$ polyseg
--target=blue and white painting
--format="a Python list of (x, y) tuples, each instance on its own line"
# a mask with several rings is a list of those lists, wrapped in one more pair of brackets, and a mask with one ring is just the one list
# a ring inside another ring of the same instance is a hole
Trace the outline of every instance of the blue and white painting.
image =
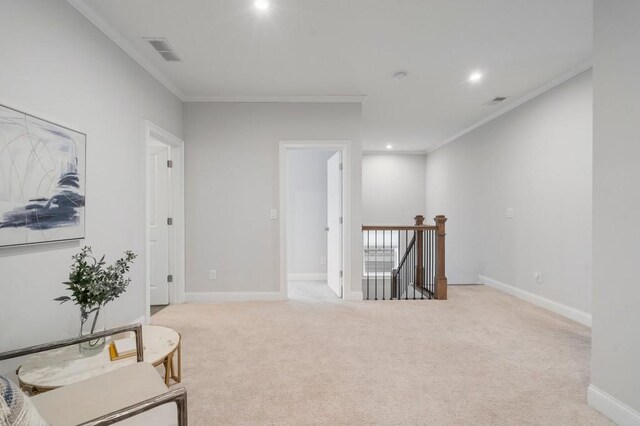
[(9, 246), (85, 238), (85, 155), (86, 135), (0, 105), (0, 246)]

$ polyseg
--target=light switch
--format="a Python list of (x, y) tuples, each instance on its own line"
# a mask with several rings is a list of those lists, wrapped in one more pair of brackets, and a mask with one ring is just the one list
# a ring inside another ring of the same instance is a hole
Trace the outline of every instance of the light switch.
[(216, 280), (217, 278), (217, 271), (215, 270), (209, 270), (209, 279), (212, 280)]
[(514, 209), (512, 208), (507, 208), (506, 211), (506, 217), (511, 219), (514, 218)]
[(270, 219), (273, 220), (277, 219), (278, 218), (278, 214), (277, 209), (271, 209), (270, 212)]

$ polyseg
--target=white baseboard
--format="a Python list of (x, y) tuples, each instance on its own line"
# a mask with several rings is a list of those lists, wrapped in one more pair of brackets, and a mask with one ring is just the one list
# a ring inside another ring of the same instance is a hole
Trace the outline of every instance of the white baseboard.
[(347, 298), (345, 298), (345, 300), (356, 301), (360, 301), (364, 300), (362, 291), (353, 291), (349, 293)]
[(593, 408), (601, 413), (620, 426), (640, 426), (640, 413), (592, 384), (588, 387), (588, 404)]
[(289, 273), (288, 276), (288, 280), (293, 281), (327, 281), (327, 273)]
[(481, 283), (497, 289), (503, 292), (527, 301), (582, 324), (586, 326), (591, 327), (592, 318), (591, 314), (585, 312), (560, 303), (498, 281), (485, 276), (480, 275), (479, 278)]
[(188, 292), (184, 294), (186, 303), (200, 303), (223, 302), (233, 302), (256, 301), (273, 301), (286, 300), (283, 294), (279, 292), (229, 292), (225, 293), (221, 292)]

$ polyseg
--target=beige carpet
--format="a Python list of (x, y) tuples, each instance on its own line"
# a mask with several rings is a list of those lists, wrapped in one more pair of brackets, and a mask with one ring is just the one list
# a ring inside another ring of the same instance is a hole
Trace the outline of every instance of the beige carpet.
[(194, 425), (328, 424), (333, 425), (381, 424), (386, 425), (432, 424), (437, 425), (483, 424), (488, 425), (597, 425), (610, 423), (586, 404), (586, 390), (589, 383), (590, 332), (587, 328), (532, 305), (483, 286), (450, 287), (450, 301), (327, 302), (318, 300), (199, 305), (191, 304), (169, 306), (153, 317), (153, 323), (175, 327), (183, 336), (183, 384), (188, 389), (190, 423)]

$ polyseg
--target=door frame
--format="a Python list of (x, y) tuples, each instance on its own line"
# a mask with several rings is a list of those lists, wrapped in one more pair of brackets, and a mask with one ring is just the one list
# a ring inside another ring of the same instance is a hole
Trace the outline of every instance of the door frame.
[(149, 148), (153, 139), (167, 144), (170, 148), (169, 158), (174, 163), (169, 177), (170, 195), (169, 215), (173, 218), (173, 225), (169, 227), (169, 270), (173, 272), (174, 280), (169, 285), (169, 304), (183, 303), (185, 290), (185, 235), (184, 152), (184, 141), (150, 121), (146, 120), (145, 125), (145, 253), (145, 319), (148, 324), (150, 320), (150, 270), (151, 266), (150, 257), (150, 228), (149, 217), (150, 213), (149, 162)]
[(352, 290), (351, 274), (352, 266), (351, 262), (352, 230), (351, 176), (352, 172), (351, 161), (351, 141), (339, 140), (322, 141), (280, 141), (279, 148), (279, 205), (280, 281), (280, 297), (286, 300), (288, 295), (287, 228), (287, 152), (294, 150), (307, 150), (336, 151), (341, 152), (343, 168), (342, 179), (342, 215), (343, 219), (342, 238), (342, 268), (343, 272), (342, 283), (342, 300), (349, 300)]

